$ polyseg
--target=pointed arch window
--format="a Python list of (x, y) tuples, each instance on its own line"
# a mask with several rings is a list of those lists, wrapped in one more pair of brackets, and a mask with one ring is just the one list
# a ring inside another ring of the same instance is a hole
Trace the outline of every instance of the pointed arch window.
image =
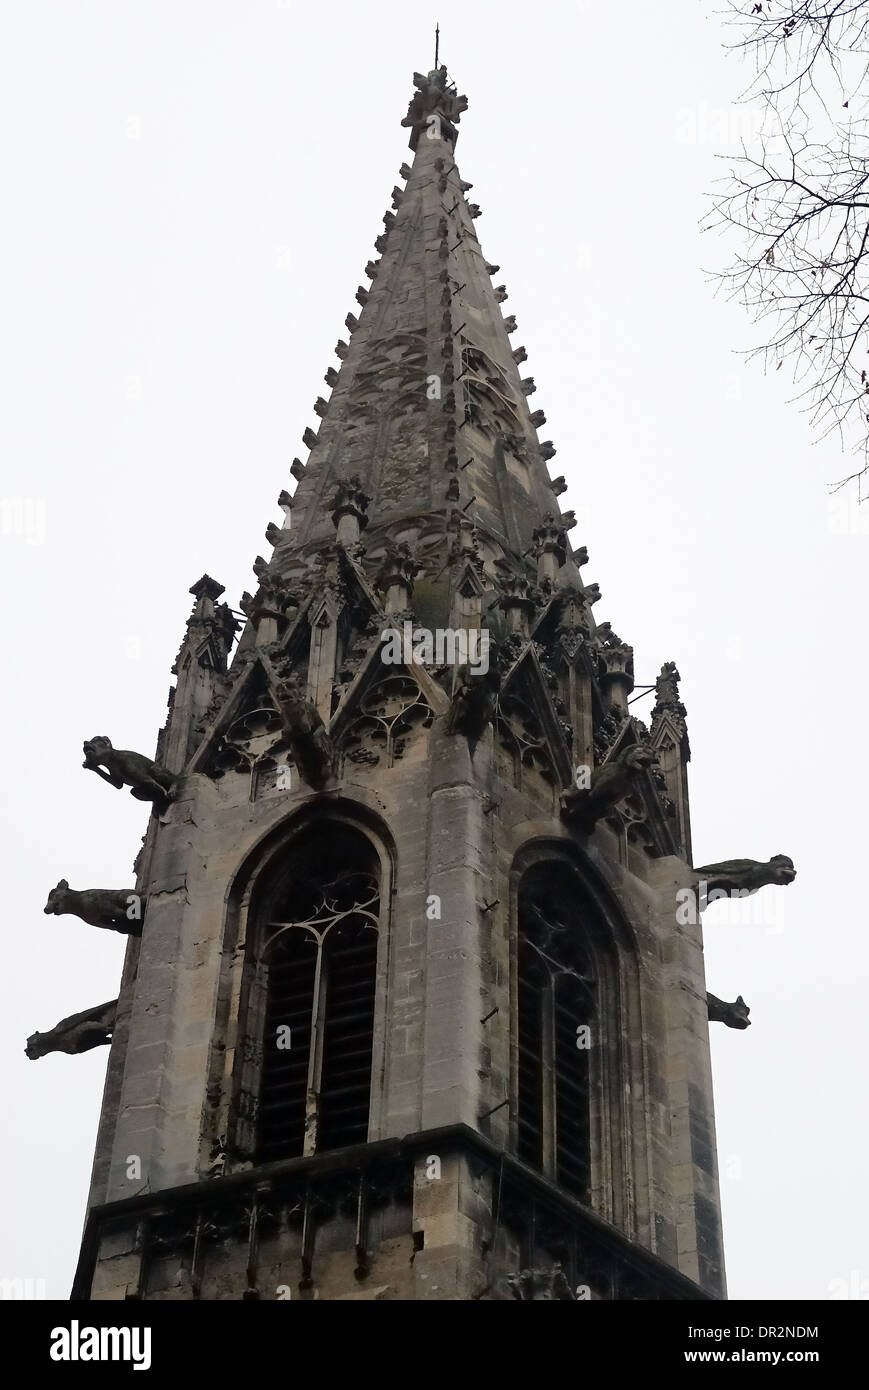
[(549, 863), (536, 865), (525, 873), (519, 885), (518, 911), (516, 1149), (521, 1158), (582, 1200), (591, 1200), (593, 1093), (596, 1068), (595, 1048), (599, 1048), (599, 980), (592, 945), (578, 906), (577, 885), (567, 866)]
[(365, 1142), (368, 1138), (380, 902), (379, 860), (369, 840), (352, 829), (324, 824), (295, 842), (272, 889), (258, 905), (257, 1013), (261, 1021), (261, 1061), (255, 1123), (257, 1160), (267, 1162)]

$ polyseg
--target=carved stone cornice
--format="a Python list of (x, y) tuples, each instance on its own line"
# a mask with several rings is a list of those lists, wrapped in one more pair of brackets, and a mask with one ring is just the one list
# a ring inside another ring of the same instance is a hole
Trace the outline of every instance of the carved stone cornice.
[(205, 573), (197, 582), (190, 587), (189, 593), (197, 599), (207, 598), (214, 602), (224, 594), (225, 588), (215, 580)]

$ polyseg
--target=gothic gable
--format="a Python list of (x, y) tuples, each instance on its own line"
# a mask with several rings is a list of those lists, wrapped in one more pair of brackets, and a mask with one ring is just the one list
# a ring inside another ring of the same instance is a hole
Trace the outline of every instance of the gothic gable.
[(370, 649), (352, 683), (346, 690), (332, 718), (330, 730), (337, 749), (345, 764), (345, 775), (349, 775), (351, 766), (357, 769), (387, 769), (409, 754), (411, 747), (439, 714), (447, 713), (448, 698), (423, 666), (412, 663), (387, 664), (383, 659), (385, 647), (378, 639)]
[[(546, 781), (557, 787), (567, 786), (572, 781), (572, 762), (570, 750), (571, 730), (563, 721), (556, 703), (557, 698), (542, 667), (540, 655), (534, 643), (528, 642), (504, 674), (497, 701), (494, 722), (497, 736), (501, 743), (511, 751), (521, 766), (536, 769)], [(509, 641), (501, 651), (509, 659), (511, 647)]]
[[(657, 765), (646, 768), (638, 768), (632, 776), (630, 791), (616, 802), (605, 817), (606, 823), (619, 834), (624, 834), (629, 842), (641, 845), (652, 858), (679, 853), (676, 835), (675, 808), (668, 795), (663, 775)], [(651, 747), (648, 733), (640, 722), (629, 716), (622, 721), (620, 729), (599, 767), (611, 766), (623, 758), (628, 749), (635, 746)]]

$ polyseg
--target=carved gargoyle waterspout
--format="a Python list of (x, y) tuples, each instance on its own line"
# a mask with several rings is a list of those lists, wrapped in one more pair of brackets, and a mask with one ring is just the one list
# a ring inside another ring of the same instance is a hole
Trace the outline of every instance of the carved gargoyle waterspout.
[(637, 777), (657, 764), (656, 752), (642, 744), (625, 745), (611, 758), (592, 772), (588, 789), (571, 788), (563, 793), (561, 799), (561, 814), (563, 819), (589, 831), (621, 801), (634, 790)]
[(45, 1033), (36, 1032), (28, 1038), (25, 1053), (30, 1060), (37, 1060), (52, 1052), (61, 1052), (71, 1055), (76, 1055), (111, 1042), (117, 1008), (117, 1000), (113, 1000), (72, 1016), (63, 1019), (52, 1029)]
[(726, 1002), (719, 999), (711, 993), (707, 993), (707, 999), (708, 1017), (710, 1022), (722, 1022), (728, 1027), (736, 1029), (745, 1029), (751, 1026), (749, 1017), (750, 1009), (740, 994), (734, 1002)]
[(115, 890), (93, 889), (77, 891), (70, 888), (67, 880), (61, 879), (50, 892), (43, 912), (48, 915), (75, 915), (88, 924), (130, 935), (142, 935), (142, 902), (135, 890)]
[(706, 895), (737, 892), (741, 895), (753, 894), (763, 887), (769, 885), (786, 886), (793, 882), (796, 876), (796, 871), (792, 860), (786, 855), (775, 855), (767, 863), (748, 859), (736, 859), (695, 868), (694, 872), (705, 885)]
[(120, 790), (125, 784), (130, 786), (132, 795), (137, 799), (151, 802), (157, 807), (165, 806), (172, 800), (177, 778), (167, 770), (145, 756), (132, 751), (114, 749), (110, 739), (104, 736), (96, 736), (82, 745), (85, 754), (84, 767), (95, 772), (114, 787)]
[(473, 750), (493, 717), (501, 682), (501, 678), (496, 665), (490, 664), (486, 673), (476, 673), (470, 665), (461, 666), (458, 673), (459, 680), (453, 695), (446, 728), (448, 733), (466, 735)]
[(334, 768), (334, 747), (316, 706), (306, 695), (303, 686), (297, 677), (291, 676), (273, 683), (273, 692), (292, 757), (305, 781), (316, 790), (321, 790), (332, 777)]
[(565, 1274), (559, 1266), (549, 1268), (530, 1268), (507, 1276), (506, 1283), (513, 1298), (520, 1301), (576, 1301), (572, 1290)]

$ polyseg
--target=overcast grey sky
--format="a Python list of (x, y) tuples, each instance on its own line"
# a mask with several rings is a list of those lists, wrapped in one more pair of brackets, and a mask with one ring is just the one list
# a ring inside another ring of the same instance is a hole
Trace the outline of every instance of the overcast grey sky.
[(82, 739), (105, 732), (119, 745), (152, 754), (196, 578), (208, 570), (235, 604), (246, 587), (305, 428), (408, 148), (402, 127), (413, 70), (431, 66), (435, 13), (442, 24), (442, 56), (470, 101), (456, 154), (484, 214), (476, 226), (486, 257), (500, 265), (552, 437), (580, 524), (571, 539), (592, 553), (585, 576), (605, 593), (596, 613), (634, 645), (638, 682), (652, 682), (665, 659), (678, 662), (689, 719), (694, 862), (789, 853), (799, 869), (795, 886), (761, 893), (749, 921), (726, 921), (723, 903), (706, 914), (708, 986), (723, 999), (746, 996), (754, 1025), (744, 1034), (712, 1026), (726, 1253), (731, 1297), (820, 1298), (869, 1290), (865, 1187), (867, 927), (862, 881), (866, 856), (865, 605), (869, 512), (828, 502), (826, 484), (847, 469), (835, 443), (814, 447), (784, 372), (768, 378), (734, 354), (753, 340), (742, 310), (716, 299), (703, 271), (726, 263), (726, 247), (697, 231), (707, 191), (753, 116), (730, 105), (742, 82), (708, 0), (653, 6), (642, 0), (461, 0), (426, 6), (253, 0), (7, 0), (0, 13), (0, 118), (3, 192), (0, 456), (4, 505), (0, 555), (7, 594), (4, 781), (3, 1162), (0, 1276), (44, 1278), (49, 1297), (67, 1297), (82, 1224), (107, 1051), (27, 1062), (26, 1035), (116, 995), (124, 942), (73, 919), (42, 916), (48, 890), (63, 876), (76, 888), (129, 886), (147, 809), (82, 771)]

